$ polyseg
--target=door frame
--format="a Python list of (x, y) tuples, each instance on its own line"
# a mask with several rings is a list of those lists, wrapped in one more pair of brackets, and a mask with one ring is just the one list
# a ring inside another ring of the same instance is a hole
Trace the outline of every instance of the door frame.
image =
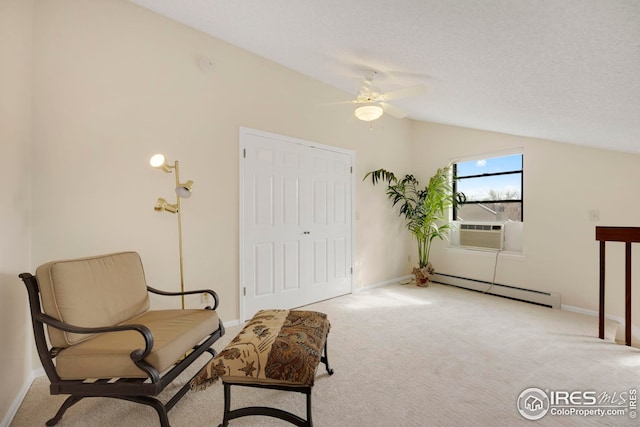
[(269, 138), (277, 139), (280, 141), (343, 154), (348, 155), (351, 161), (351, 210), (350, 214), (351, 228), (351, 255), (348, 261), (350, 265), (351, 285), (350, 293), (354, 293), (354, 288), (355, 268), (354, 264), (355, 244), (355, 191), (356, 187), (355, 182), (355, 172), (356, 153), (355, 151), (309, 141), (296, 138), (240, 126), (238, 139), (239, 155), (239, 252), (239, 283), (238, 290), (239, 312), (239, 319), (241, 323), (245, 321), (245, 304), (244, 285), (245, 281), (244, 272), (244, 253), (245, 246), (243, 217), (244, 219), (244, 198), (245, 184), (244, 180), (245, 168), (244, 156), (245, 138), (248, 135), (254, 135)]

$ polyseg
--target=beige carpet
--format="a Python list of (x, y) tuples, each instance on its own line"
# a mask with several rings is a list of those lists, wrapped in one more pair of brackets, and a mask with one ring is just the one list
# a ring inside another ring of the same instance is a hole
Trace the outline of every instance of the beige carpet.
[[(638, 425), (638, 421), (625, 416), (588, 417), (547, 415), (538, 421), (526, 421), (516, 409), (519, 393), (530, 387), (552, 390), (621, 393), (640, 386), (640, 350), (599, 340), (597, 336), (597, 318), (527, 304), (442, 285), (419, 288), (412, 285), (388, 285), (380, 288), (311, 305), (305, 308), (326, 312), (332, 324), (329, 340), (329, 360), (336, 373), (330, 378), (320, 364), (313, 394), (313, 414), (316, 427), (471, 426), (599, 426)], [(62, 427), (109, 426), (158, 426), (158, 419), (153, 409), (112, 399), (95, 398), (82, 401), (68, 411), (58, 425)], [(188, 393), (168, 414), (172, 427), (216, 427), (221, 422), (223, 405), (222, 387), (219, 383), (204, 391)], [(49, 396), (46, 376), (34, 382), (11, 426), (42, 426), (56, 411), (64, 396)], [(277, 406), (304, 416), (305, 396), (301, 394), (234, 387), (232, 406), (245, 405)], [(263, 417), (250, 417), (230, 421), (230, 427), (253, 426), (288, 426), (284, 421)], [(221, 348), (241, 329), (237, 326), (229, 329), (217, 347)], [(606, 336), (614, 338), (616, 325), (608, 322)]]

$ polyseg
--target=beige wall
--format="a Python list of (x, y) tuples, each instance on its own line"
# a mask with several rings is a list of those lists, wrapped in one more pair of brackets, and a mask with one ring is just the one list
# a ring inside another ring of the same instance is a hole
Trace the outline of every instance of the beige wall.
[[(354, 94), (343, 93), (283, 67), (122, 0), (38, 0), (35, 17), (34, 117), (35, 143), (34, 153), (33, 266), (52, 258), (79, 256), (131, 249), (141, 252), (150, 284), (165, 289), (178, 289), (177, 217), (152, 211), (157, 197), (172, 198), (174, 177), (148, 167), (149, 156), (162, 151), (170, 161), (180, 160), (181, 178), (195, 180), (194, 196), (183, 202), (184, 269), (187, 289), (212, 286), (221, 296), (220, 314), (225, 321), (239, 319), (238, 288), (238, 201), (239, 181), (238, 130), (240, 125), (356, 151), (356, 202), (362, 223), (371, 222), (380, 199), (367, 197), (371, 189), (360, 181), (365, 172), (383, 162), (409, 169), (411, 121), (386, 117), (370, 131), (369, 125), (354, 118), (350, 106), (330, 106), (322, 105), (348, 99)], [(408, 258), (405, 241), (391, 238), (382, 246), (376, 233), (364, 232), (357, 222), (355, 262), (359, 268), (355, 286), (364, 286), (407, 274), (407, 265), (396, 260)], [(212, 59), (215, 68), (209, 73), (196, 66), (200, 55)], [(397, 224), (395, 216), (387, 219)], [(385, 226), (376, 219), (377, 227)]]
[(31, 81), (33, 0), (0, 0), (0, 157), (2, 164), (0, 175), (3, 191), (0, 212), (0, 300), (0, 340), (2, 347), (0, 354), (0, 426), (5, 417), (16, 410), (18, 392), (23, 389), (32, 370), (31, 355), (31, 336), (26, 304), (27, 300), (24, 288), (17, 275), (30, 269), (29, 254), (29, 150), (31, 138)]
[[(445, 165), (453, 159), (521, 147), (524, 151), (524, 213), (523, 256), (501, 254), (498, 263), (496, 282), (537, 290), (560, 293), (563, 305), (594, 311), (598, 311), (599, 261), (599, 246), (595, 239), (595, 225), (626, 226), (640, 226), (640, 199), (635, 197), (635, 188), (640, 179), (640, 156), (536, 139), (435, 124), (415, 122), (413, 131), (414, 157), (418, 162), (416, 172), (427, 177), (427, 172), (440, 165)], [(492, 281), (495, 253), (454, 249), (441, 241), (434, 249), (433, 260), (437, 271), (487, 281)], [(609, 243), (607, 249), (607, 286), (606, 313), (624, 318), (624, 244)], [(600, 222), (589, 221), (589, 212), (592, 208), (600, 211)], [(640, 326), (640, 306), (636, 304), (633, 315), (635, 327)], [(634, 259), (635, 271), (640, 271), (640, 245), (635, 251)], [(640, 292), (640, 284), (635, 280), (634, 293)]]

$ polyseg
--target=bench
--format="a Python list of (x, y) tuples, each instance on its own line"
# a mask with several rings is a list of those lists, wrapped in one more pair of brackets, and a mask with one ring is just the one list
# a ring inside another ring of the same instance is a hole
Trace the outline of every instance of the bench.
[[(246, 416), (261, 415), (279, 418), (300, 427), (312, 427), (311, 393), (319, 363), (323, 362), (329, 375), (334, 374), (327, 360), (327, 337), (330, 327), (326, 314), (312, 311), (288, 310), (261, 310), (253, 317), (230, 343), (213, 360), (209, 362), (193, 380), (191, 384), (193, 389), (202, 389), (221, 378), (224, 388), (224, 415), (221, 427), (227, 427), (230, 420)], [(306, 420), (292, 413), (279, 409), (259, 406), (247, 407), (231, 410), (231, 386), (240, 386), (292, 391), (306, 394)]]
[[(70, 394), (47, 426), (55, 425), (69, 408), (86, 397), (110, 397), (134, 402), (150, 406), (156, 410), (162, 427), (169, 427), (167, 412), (186, 394), (190, 387), (188, 381), (166, 403), (154, 398), (206, 351), (211, 355), (205, 363), (216, 355), (211, 347), (224, 333), (224, 328), (215, 310), (218, 304), (217, 294), (210, 290), (179, 292), (165, 292), (147, 286), (140, 256), (134, 252), (122, 252), (107, 255), (49, 262), (38, 267), (35, 276), (26, 272), (19, 275), (27, 288), (33, 329), (39, 358), (50, 381), (50, 394)], [(182, 309), (150, 310), (149, 292), (169, 297), (200, 293), (207, 292), (214, 300), (213, 306), (200, 309)]]

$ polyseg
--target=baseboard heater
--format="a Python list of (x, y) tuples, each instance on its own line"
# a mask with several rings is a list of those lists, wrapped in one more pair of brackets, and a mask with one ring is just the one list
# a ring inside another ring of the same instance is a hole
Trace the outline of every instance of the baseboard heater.
[(557, 309), (561, 309), (561, 301), (560, 294), (527, 289), (514, 286), (495, 283), (451, 275), (436, 272), (431, 282), (459, 287), (493, 295), (535, 304), (549, 307)]

